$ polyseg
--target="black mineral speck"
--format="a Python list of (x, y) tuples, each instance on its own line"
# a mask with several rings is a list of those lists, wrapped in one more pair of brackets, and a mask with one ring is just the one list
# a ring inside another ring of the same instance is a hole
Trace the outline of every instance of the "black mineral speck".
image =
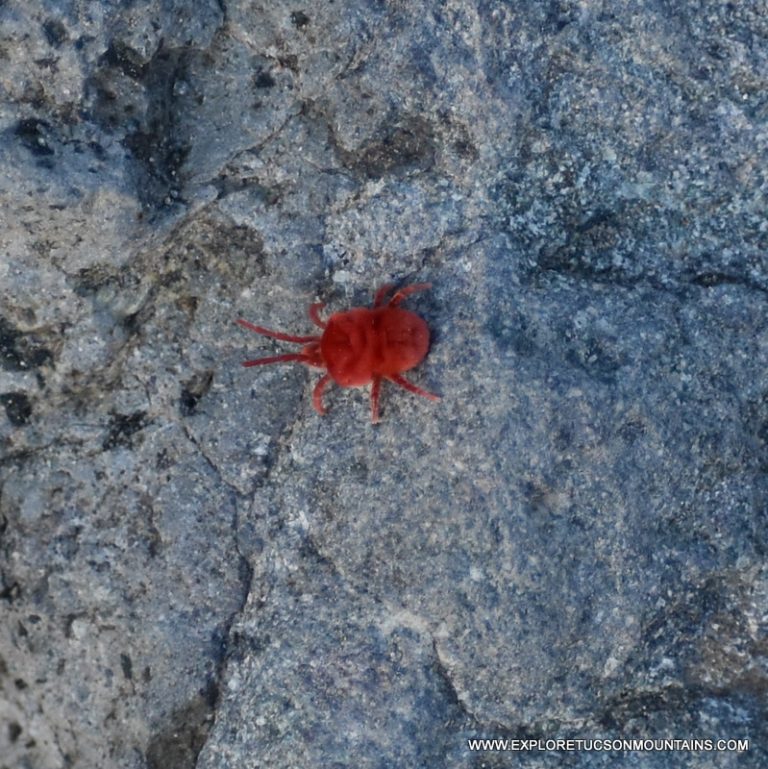
[(131, 680), (133, 678), (132, 669), (132, 661), (129, 655), (124, 653), (120, 653), (120, 659), (122, 671), (124, 676), (127, 680)]
[(49, 350), (41, 344), (40, 340), (33, 334), (21, 332), (7, 320), (0, 316), (0, 368), (10, 371), (21, 371), (36, 368), (50, 362), (53, 356)]
[(50, 129), (50, 125), (44, 121), (35, 118), (21, 119), (17, 124), (15, 130), (15, 134), (20, 140), (24, 147), (37, 156), (49, 156), (54, 154), (53, 150), (49, 145), (48, 140), (46, 135)]
[(21, 595), (21, 587), (17, 581), (6, 578), (4, 574), (0, 571), (0, 600), (5, 601), (10, 604), (13, 604)]
[(43, 31), (47, 41), (53, 48), (59, 48), (67, 38), (67, 33), (66, 28), (62, 22), (57, 19), (52, 18), (45, 21), (43, 25)]
[(269, 72), (261, 71), (254, 78), (254, 86), (259, 89), (273, 88), (276, 84), (276, 81)]
[(213, 371), (206, 371), (196, 375), (182, 384), (180, 399), (180, 412), (182, 416), (191, 416), (196, 412), (198, 403), (203, 396), (209, 391), (213, 380)]
[(345, 153), (344, 164), (361, 171), (370, 178), (380, 178), (386, 174), (401, 174), (430, 168), (434, 165), (435, 143), (431, 128), (426, 121), (416, 118), (388, 130), (385, 135), (372, 142), (356, 153)]
[(149, 769), (182, 769), (196, 764), (198, 755), (204, 744), (212, 723), (210, 697), (203, 692), (181, 708), (173, 712), (166, 723), (158, 732), (151, 736), (146, 752), (146, 763)]
[(298, 29), (303, 29), (310, 23), (310, 18), (302, 11), (295, 11), (290, 14), (291, 23)]
[(101, 58), (101, 62), (117, 69), (127, 76), (135, 80), (139, 80), (145, 74), (147, 62), (143, 60), (139, 53), (129, 46), (118, 40), (111, 42), (106, 51)]
[(32, 408), (28, 396), (22, 392), (8, 392), (0, 394), (0, 403), (4, 408), (8, 419), (13, 426), (20, 427), (28, 424), (32, 413)]
[(146, 411), (139, 411), (128, 415), (118, 414), (114, 414), (111, 419), (109, 426), (108, 433), (102, 444), (102, 448), (106, 451), (119, 447), (131, 447), (133, 435), (142, 429), (146, 424)]

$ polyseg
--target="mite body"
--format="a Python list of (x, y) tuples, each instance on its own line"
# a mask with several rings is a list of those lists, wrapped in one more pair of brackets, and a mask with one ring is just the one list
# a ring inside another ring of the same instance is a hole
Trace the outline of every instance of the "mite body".
[(382, 379), (386, 379), (418, 395), (437, 401), (440, 397), (424, 390), (405, 379), (401, 374), (417, 366), (428, 353), (430, 337), (427, 325), (419, 315), (398, 306), (411, 293), (428, 289), (431, 284), (415, 284), (401, 288), (385, 303), (386, 296), (394, 287), (388, 284), (377, 290), (372, 308), (359, 307), (331, 315), (327, 322), (321, 319), (319, 313), (324, 305), (319, 303), (310, 306), (309, 315), (313, 323), (323, 330), (322, 334), (311, 336), (296, 336), (258, 326), (244, 320), (236, 321), (242, 326), (261, 335), (303, 345), (302, 351), (246, 361), (242, 365), (247, 367), (293, 361), (326, 370), (326, 374), (318, 381), (313, 391), (313, 404), (318, 413), (325, 414), (322, 398), (324, 388), (331, 381), (343, 387), (371, 385), (371, 418), (373, 423), (379, 422), (379, 399)]

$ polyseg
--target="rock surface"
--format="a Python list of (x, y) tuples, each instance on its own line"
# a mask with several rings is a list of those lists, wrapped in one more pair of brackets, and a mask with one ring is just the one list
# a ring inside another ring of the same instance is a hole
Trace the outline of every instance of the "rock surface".
[[(0, 2), (0, 687), (0, 769), (312, 767), (599, 767), (616, 765), (617, 753), (470, 750), (473, 738), (749, 739), (745, 751), (626, 752), (625, 766), (762, 767), (768, 763), (765, 702), (768, 689), (768, 257), (768, 16), (763, 2), (567, 1), (539, 3), (213, 0), (80, 3)], [(329, 389), (324, 419), (313, 412), (308, 394), (317, 373), (289, 366), (242, 370), (239, 361), (284, 348), (233, 326), (234, 317), (309, 334), (306, 306), (321, 299), (329, 311), (369, 303), (373, 289), (388, 281), (432, 281), (433, 290), (407, 299), (433, 329), (432, 351), (411, 379), (444, 395), (437, 405), (385, 385), (380, 426), (368, 424), (367, 391)]]

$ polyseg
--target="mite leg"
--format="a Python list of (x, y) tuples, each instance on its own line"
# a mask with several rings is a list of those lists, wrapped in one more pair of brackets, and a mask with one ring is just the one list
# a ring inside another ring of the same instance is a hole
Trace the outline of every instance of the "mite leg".
[(380, 421), (379, 414), (379, 401), (382, 376), (373, 376), (370, 398), (371, 406), (371, 421), (373, 425)]
[(303, 344), (314, 341), (319, 341), (319, 336), (299, 336), (287, 334), (283, 332), (275, 331), (255, 325), (239, 318), (236, 323), (249, 330), (268, 337), (283, 341), (301, 343)]
[(394, 286), (394, 284), (385, 284), (379, 288), (376, 293), (374, 299), (373, 308), (378, 307), (382, 305), (384, 301), (386, 295)]
[(284, 354), (246, 361), (241, 364), (244, 367), (251, 367), (260, 365), (264, 365), (281, 362), (288, 362), (297, 361), (311, 365), (304, 354), (298, 353), (287, 353), (289, 354)]
[(320, 302), (314, 303), (309, 307), (309, 316), (313, 323), (321, 328), (326, 328), (326, 323), (320, 318), (319, 313), (325, 306), (325, 304)]
[(411, 294), (429, 289), (432, 285), (429, 283), (422, 283), (418, 284), (413, 284), (402, 288), (397, 291), (389, 301), (389, 306), (396, 306), (404, 299)]
[(395, 374), (387, 377), (390, 381), (413, 393), (432, 400), (439, 400), (440, 396), (429, 392), (417, 386), (398, 374)]
[(315, 409), (320, 415), (324, 415), (326, 411), (322, 403), (323, 392), (325, 387), (331, 379), (330, 374), (326, 374), (318, 381), (314, 388), (312, 398), (313, 405)]

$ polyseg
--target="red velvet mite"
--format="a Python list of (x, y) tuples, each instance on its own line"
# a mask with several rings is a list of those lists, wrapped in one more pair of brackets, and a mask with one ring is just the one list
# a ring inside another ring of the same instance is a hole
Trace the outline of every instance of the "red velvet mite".
[(428, 328), (424, 320), (413, 312), (400, 308), (400, 304), (408, 295), (431, 288), (431, 284), (423, 283), (406, 286), (400, 289), (385, 303), (386, 296), (393, 288), (392, 284), (384, 285), (376, 292), (372, 308), (359, 307), (331, 315), (326, 322), (320, 318), (319, 312), (324, 306), (321, 302), (309, 306), (309, 316), (313, 323), (324, 330), (320, 336), (296, 336), (258, 326), (239, 318), (236, 323), (256, 333), (282, 341), (304, 344), (302, 351), (246, 361), (242, 365), (246, 367), (293, 361), (328, 371), (315, 385), (312, 398), (314, 407), (319, 414), (325, 414), (322, 398), (324, 388), (331, 380), (343, 388), (371, 384), (371, 416), (373, 424), (379, 422), (379, 398), (382, 379), (386, 379), (418, 395), (437, 401), (439, 396), (424, 390), (405, 379), (401, 374), (417, 366), (428, 353), (430, 337)]

